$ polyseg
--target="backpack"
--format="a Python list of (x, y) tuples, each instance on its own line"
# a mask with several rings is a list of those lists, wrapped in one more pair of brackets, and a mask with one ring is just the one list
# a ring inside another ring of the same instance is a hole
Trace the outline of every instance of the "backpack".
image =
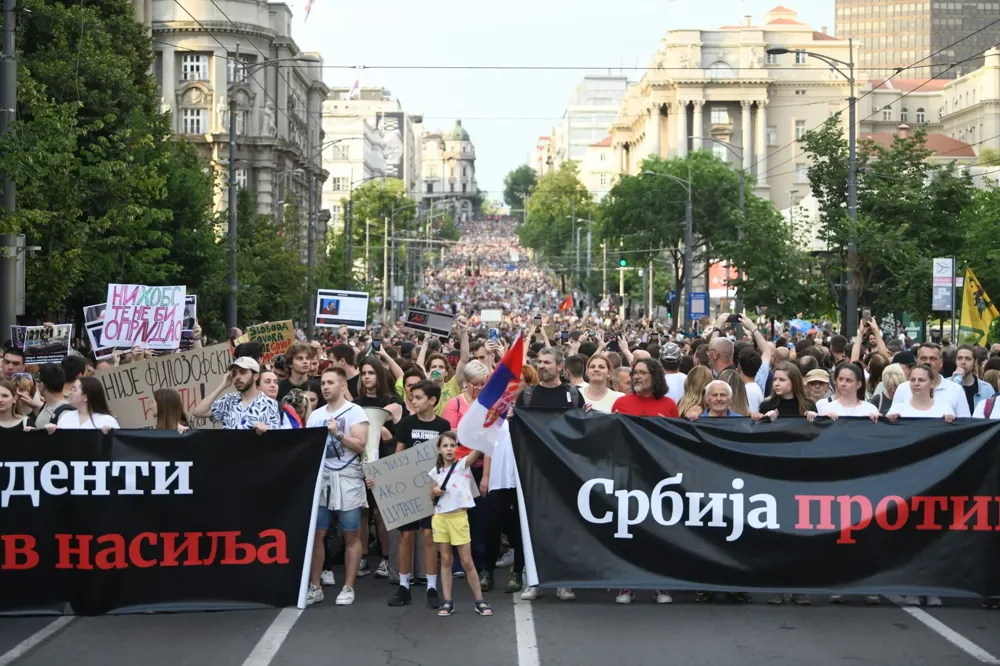
[[(563, 384), (562, 386), (568, 390), (570, 409), (575, 408), (578, 395), (582, 401), (582, 396), (577, 388)], [(528, 386), (523, 393), (523, 406), (530, 409), (534, 386)]]
[[(63, 404), (54, 411), (50, 420), (50, 423), (57, 424), (60, 416), (67, 411), (75, 411), (75, 408), (68, 404)], [(33, 414), (28, 418), (27, 426), (34, 428), (37, 420), (37, 415)]]

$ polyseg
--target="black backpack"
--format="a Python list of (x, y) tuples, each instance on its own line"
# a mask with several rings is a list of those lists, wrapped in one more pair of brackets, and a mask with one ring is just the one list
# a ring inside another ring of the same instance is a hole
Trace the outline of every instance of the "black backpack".
[[(570, 409), (576, 408), (577, 396), (579, 396), (582, 400), (579, 390), (575, 387), (570, 386), (566, 384), (561, 384), (569, 393), (570, 400), (569, 404), (571, 405)], [(523, 393), (523, 406), (526, 408), (530, 408), (532, 398), (533, 394), (534, 386), (528, 386)]]

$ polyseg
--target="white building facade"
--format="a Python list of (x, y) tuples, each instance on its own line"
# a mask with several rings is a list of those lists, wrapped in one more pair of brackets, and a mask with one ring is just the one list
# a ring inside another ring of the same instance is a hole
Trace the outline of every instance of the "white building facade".
[[(183, 7), (170, 0), (150, 0), (143, 14), (151, 17), (154, 57), (153, 73), (161, 91), (161, 109), (171, 113), (174, 133), (195, 146), (223, 176), (216, 198), (216, 209), (228, 207), (227, 188), (229, 161), (229, 96), (236, 98), (237, 184), (254, 192), (259, 212), (279, 217), (290, 203), (296, 203), (300, 224), (296, 237), (304, 252), (310, 210), (316, 225), (317, 238), (326, 238), (325, 215), (320, 215), (320, 196), (327, 173), (323, 170), (318, 147), (322, 144), (321, 107), (328, 91), (322, 77), (323, 59), (317, 54), (301, 53), (291, 35), (292, 13), (288, 5), (260, 1), (216, 0), (221, 11), (209, 2), (188, 3)], [(309, 200), (310, 180), (314, 199)]]
[(625, 76), (612, 76), (588, 75), (578, 84), (571, 97), (562, 119), (552, 134), (552, 168), (557, 168), (567, 160), (583, 161), (589, 147), (601, 141), (608, 135), (609, 129), (615, 121), (620, 104), (628, 92), (628, 82)]
[(585, 185), (592, 195), (595, 201), (601, 201), (614, 184), (617, 174), (617, 166), (615, 160), (615, 152), (612, 146), (612, 138), (609, 134), (603, 140), (588, 147), (580, 164), (580, 180)]
[(476, 178), (475, 164), (476, 158), (475, 147), (468, 132), (462, 127), (461, 120), (457, 120), (455, 126), (448, 132), (439, 131), (423, 134), (422, 169), (422, 181), (425, 189), (422, 193), (422, 208), (429, 209), (433, 203), (435, 207), (447, 206), (453, 207), (459, 220), (471, 219), (475, 211), (479, 197), (479, 190)]

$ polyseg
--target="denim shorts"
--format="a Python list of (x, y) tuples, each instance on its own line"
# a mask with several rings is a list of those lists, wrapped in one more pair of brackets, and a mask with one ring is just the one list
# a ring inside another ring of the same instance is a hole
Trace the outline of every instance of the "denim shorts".
[(338, 523), (342, 531), (348, 532), (360, 530), (361, 525), (362, 509), (360, 508), (344, 511), (334, 511), (321, 506), (317, 509), (317, 516), (316, 529), (329, 529), (333, 522), (333, 515), (337, 514)]

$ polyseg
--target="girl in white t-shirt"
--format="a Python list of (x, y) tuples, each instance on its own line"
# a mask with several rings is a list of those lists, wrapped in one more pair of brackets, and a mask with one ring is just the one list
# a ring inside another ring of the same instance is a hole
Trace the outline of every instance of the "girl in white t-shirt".
[(877, 422), (879, 417), (879, 409), (872, 404), (865, 401), (865, 382), (863, 370), (857, 365), (853, 363), (843, 363), (837, 369), (835, 375), (835, 393), (831, 400), (823, 400), (817, 403), (817, 410), (806, 414), (807, 419), (811, 421), (818, 416), (824, 416), (834, 421), (840, 417), (869, 417), (873, 422)]
[(105, 434), (114, 429), (120, 429), (120, 424), (110, 413), (106, 400), (104, 391), (100, 381), (92, 377), (81, 377), (74, 382), (67, 402), (76, 410), (64, 412), (60, 417), (57, 424), (47, 424), (46, 429), (50, 434), (57, 429), (101, 429)]
[(452, 599), (452, 547), (458, 548), (460, 560), (475, 600), (475, 609), (478, 614), (486, 616), (494, 614), (492, 608), (483, 598), (479, 578), (471, 553), (471, 538), (467, 510), (475, 506), (471, 488), (473, 480), (471, 467), (481, 453), (475, 449), (460, 460), (456, 460), (457, 438), (455, 431), (448, 431), (440, 435), (437, 446), (438, 454), (436, 464), (428, 473), (432, 481), (431, 497), (435, 505), (435, 513), (432, 519), (433, 538), (438, 547), (441, 558), (440, 574), (444, 600), (437, 614), (443, 617), (451, 615), (454, 611), (454, 603)]
[(895, 421), (899, 418), (942, 418), (949, 423), (955, 421), (956, 415), (952, 409), (946, 402), (934, 400), (934, 375), (931, 367), (925, 364), (915, 366), (911, 371), (909, 382), (912, 394), (911, 400), (902, 402), (896, 401), (886, 416), (891, 421)]
[(609, 380), (611, 372), (611, 364), (608, 358), (602, 354), (596, 354), (589, 359), (587, 370), (589, 384), (581, 391), (586, 404), (591, 405), (593, 411), (610, 414), (615, 401), (625, 394), (609, 389)]

